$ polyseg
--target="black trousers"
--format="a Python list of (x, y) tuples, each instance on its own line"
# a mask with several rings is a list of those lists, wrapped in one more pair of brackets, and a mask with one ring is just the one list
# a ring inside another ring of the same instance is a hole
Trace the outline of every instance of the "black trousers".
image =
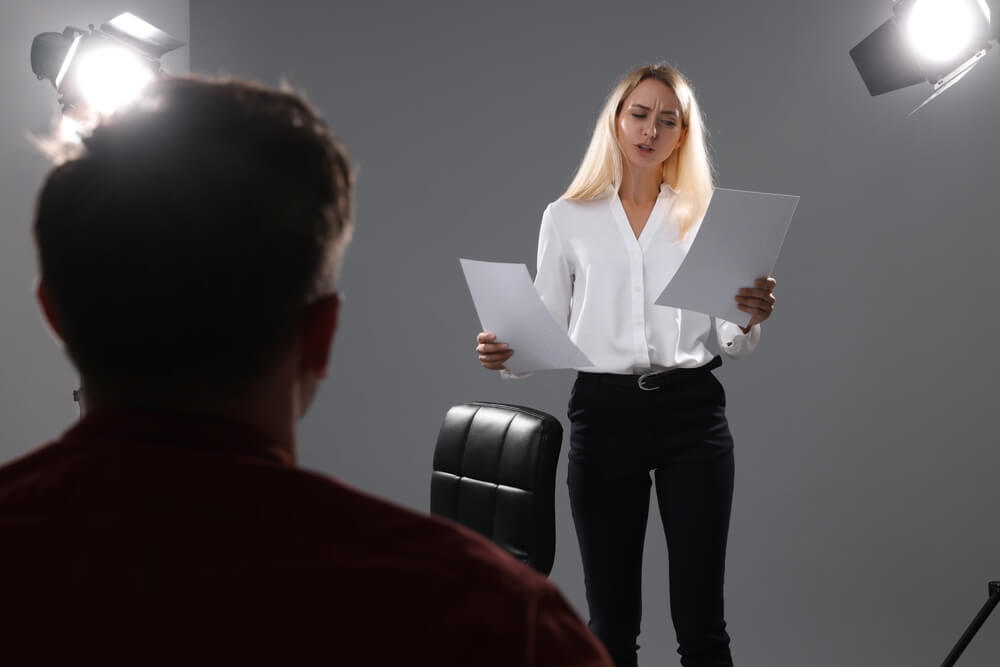
[(723, 602), (725, 557), (734, 480), (733, 442), (725, 415), (725, 395), (721, 383), (707, 370), (679, 373), (677, 380), (653, 391), (607, 384), (599, 374), (579, 373), (569, 402), (570, 438), (568, 481), (571, 507), (582, 556), (591, 628), (604, 643), (618, 667), (636, 666), (641, 614), (641, 570), (652, 475), (667, 543), (670, 610), (684, 667), (732, 666)]

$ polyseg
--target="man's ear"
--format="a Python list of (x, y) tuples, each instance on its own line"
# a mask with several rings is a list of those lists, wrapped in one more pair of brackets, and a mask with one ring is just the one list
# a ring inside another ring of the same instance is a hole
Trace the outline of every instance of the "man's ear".
[(338, 323), (340, 303), (339, 295), (335, 293), (319, 299), (306, 307), (303, 323), (301, 357), (302, 370), (318, 378), (326, 377), (330, 354)]
[(44, 317), (52, 331), (60, 341), (64, 341), (61, 323), (58, 316), (51, 297), (48, 291), (46, 283), (40, 278), (36, 287), (36, 296)]

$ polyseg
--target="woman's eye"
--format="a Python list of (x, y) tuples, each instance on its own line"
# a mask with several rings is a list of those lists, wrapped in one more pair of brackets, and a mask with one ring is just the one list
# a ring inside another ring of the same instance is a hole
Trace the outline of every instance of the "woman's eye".
[(646, 115), (641, 113), (632, 113), (631, 115), (636, 118), (640, 118), (641, 119), (646, 117)]
[(665, 126), (672, 127), (676, 126), (676, 122), (672, 120), (665, 120), (663, 121), (662, 121)]

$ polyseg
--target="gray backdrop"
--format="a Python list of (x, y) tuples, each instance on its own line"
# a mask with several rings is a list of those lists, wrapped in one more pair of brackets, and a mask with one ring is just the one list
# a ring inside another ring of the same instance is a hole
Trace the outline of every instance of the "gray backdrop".
[[(850, 0), (834, 3), (763, 0), (744, 2), (344, 2), (191, 0), (191, 70), (245, 76), (276, 85), (284, 77), (307, 92), (349, 147), (359, 167), (358, 229), (341, 278), (346, 300), (330, 378), (302, 426), (301, 463), (413, 508), (426, 510), (432, 449), (443, 413), (454, 403), (475, 399), (526, 403), (564, 418), (572, 372), (551, 372), (508, 383), (478, 366), (473, 350), (478, 323), (459, 268), (458, 257), (526, 262), (532, 270), (540, 211), (564, 189), (582, 154), (602, 100), (618, 74), (647, 61), (668, 60), (691, 77), (706, 111), (721, 186), (797, 194), (802, 198), (777, 267), (778, 306), (753, 357), (718, 370), (726, 386), (739, 463), (727, 582), (728, 616), (739, 665), (938, 665), (985, 598), (987, 580), (1000, 578), (995, 467), (1000, 459), (992, 434), (997, 316), (987, 290), (1000, 271), (991, 262), (1000, 233), (994, 213), (1000, 142), (992, 123), (1000, 96), (1000, 56), (992, 52), (966, 80), (911, 118), (905, 115), (929, 93), (925, 86), (870, 99), (846, 51), (889, 16), (890, 3)], [(8, 459), (56, 432), (73, 416), (66, 399), (73, 378), (33, 312), (28, 293), (34, 272), (25, 230), (42, 168), (26, 149), (9, 148), (50, 101), (17, 64), (28, 50), (5, 38), (3, 68), (19, 113), (3, 115), (5, 225), (0, 226), (4, 298), (3, 448)], [(668, 618), (665, 546), (654, 507), (647, 542), (641, 665), (677, 664)], [(582, 576), (565, 490), (565, 454), (558, 473), (558, 551), (552, 579), (585, 616)], [(984, 628), (959, 664), (995, 665), (1000, 648), (1000, 615)], [(91, 3), (97, 19), (24, 10), (15, 38), (74, 21), (103, 20), (102, 3)], [(164, 6), (148, 3), (150, 19), (183, 36)]]

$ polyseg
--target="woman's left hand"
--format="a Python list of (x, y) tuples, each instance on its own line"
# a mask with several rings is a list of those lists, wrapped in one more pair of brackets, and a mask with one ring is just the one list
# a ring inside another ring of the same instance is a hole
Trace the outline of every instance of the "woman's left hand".
[(741, 327), (744, 334), (748, 333), (753, 326), (762, 322), (769, 318), (774, 309), (775, 299), (773, 291), (777, 283), (773, 277), (768, 276), (756, 279), (754, 287), (745, 287), (739, 289), (735, 299), (738, 304), (738, 309), (751, 315), (751, 319), (746, 327)]

